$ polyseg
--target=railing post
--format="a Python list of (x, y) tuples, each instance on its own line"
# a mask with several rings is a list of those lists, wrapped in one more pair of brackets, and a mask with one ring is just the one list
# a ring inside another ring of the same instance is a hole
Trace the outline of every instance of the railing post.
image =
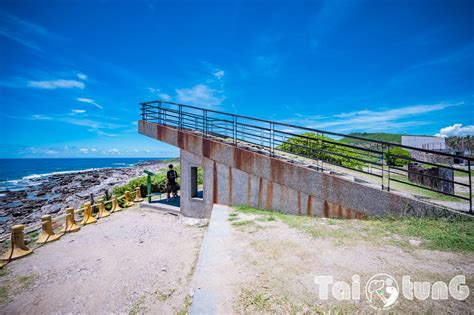
[(272, 157), (274, 157), (274, 124), (272, 123), (270, 123), (270, 152)]
[(472, 161), (468, 160), (468, 166), (469, 184), (469, 199), (470, 205), (469, 214), (473, 214), (472, 199), (472, 181), (471, 166), (471, 162)]
[(163, 124), (163, 116), (162, 103), (161, 100), (158, 104), (158, 118), (159, 124)]
[(234, 114), (233, 116), (233, 144), (236, 145), (237, 143), (237, 118)]
[(381, 177), (382, 175), (381, 179), (382, 177), (381, 184), (381, 189), (384, 190), (384, 164), (386, 160), (385, 157), (384, 144), (382, 144), (382, 151), (381, 149), (382, 157), (382, 162), (381, 160), (382, 167), (381, 165), (382, 169), (382, 172)]
[(181, 131), (183, 124), (183, 119), (182, 106), (180, 103), (179, 108), (179, 128)]
[[(391, 172), (390, 168), (390, 164), (388, 163), (387, 162), (388, 172), (388, 176), (387, 181), (388, 179), (387, 187), (387, 191), (390, 191), (390, 177), (391, 173), (389, 172)], [(390, 152), (390, 146), (388, 143), (387, 148), (387, 152)]]
[(207, 115), (207, 110), (203, 109), (203, 122), (204, 136), (207, 137), (208, 126)]
[(145, 118), (145, 107), (146, 105), (142, 103), (141, 106), (141, 113), (142, 119), (144, 122)]

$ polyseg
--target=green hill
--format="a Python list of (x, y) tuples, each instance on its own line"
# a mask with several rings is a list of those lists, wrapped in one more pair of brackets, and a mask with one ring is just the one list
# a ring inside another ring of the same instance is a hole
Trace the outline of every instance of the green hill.
[[(349, 136), (351, 136), (363, 138), (370, 140), (375, 140), (387, 142), (397, 143), (401, 143), (401, 134), (379, 133), (350, 133)], [(339, 140), (339, 141), (344, 143), (351, 144), (360, 144), (364, 142), (363, 140), (353, 139), (345, 137)]]

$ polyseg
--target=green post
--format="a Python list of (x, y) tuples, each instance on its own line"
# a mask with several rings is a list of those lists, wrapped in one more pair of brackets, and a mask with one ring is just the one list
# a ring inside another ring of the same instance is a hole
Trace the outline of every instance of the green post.
[(151, 176), (155, 174), (150, 171), (146, 170), (143, 172), (147, 174), (147, 192), (148, 202), (151, 203), (151, 195), (152, 191), (151, 182)]

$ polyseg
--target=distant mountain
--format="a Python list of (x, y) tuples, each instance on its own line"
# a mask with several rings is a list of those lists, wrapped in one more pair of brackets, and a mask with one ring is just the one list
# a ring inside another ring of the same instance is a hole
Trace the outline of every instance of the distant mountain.
[[(374, 140), (388, 142), (397, 143), (401, 143), (401, 134), (379, 133), (350, 133), (349, 136), (352, 136), (366, 139), (370, 140)], [(345, 137), (339, 140), (339, 141), (344, 143), (351, 144), (360, 144), (365, 142), (362, 140), (354, 139)]]

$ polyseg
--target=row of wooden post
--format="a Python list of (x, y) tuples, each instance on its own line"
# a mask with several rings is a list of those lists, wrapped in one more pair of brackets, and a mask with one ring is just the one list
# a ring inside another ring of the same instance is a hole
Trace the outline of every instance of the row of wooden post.
[[(41, 245), (58, 240), (65, 234), (79, 231), (81, 229), (81, 225), (96, 223), (98, 219), (104, 218), (109, 216), (113, 213), (121, 211), (122, 208), (119, 204), (117, 197), (112, 197), (112, 207), (110, 211), (106, 210), (104, 201), (99, 203), (97, 216), (93, 216), (91, 202), (84, 203), (84, 214), (82, 219), (78, 225), (76, 222), (74, 216), (75, 212), (73, 208), (67, 208), (65, 223), (57, 235), (53, 230), (52, 215), (45, 215), (41, 217), (41, 221), (42, 231), (35, 244)], [(11, 239), (10, 248), (0, 258), (0, 268), (7, 264), (11, 261), (28, 255), (32, 253), (33, 249), (28, 248), (25, 243), (25, 235), (24, 231), (25, 227), (23, 224), (13, 225), (11, 229)], [(131, 196), (129, 191), (126, 191), (123, 196), (124, 200), (124, 207), (131, 207), (134, 203), (143, 201), (141, 194), (140, 187), (137, 186), (134, 201), (131, 200)]]

